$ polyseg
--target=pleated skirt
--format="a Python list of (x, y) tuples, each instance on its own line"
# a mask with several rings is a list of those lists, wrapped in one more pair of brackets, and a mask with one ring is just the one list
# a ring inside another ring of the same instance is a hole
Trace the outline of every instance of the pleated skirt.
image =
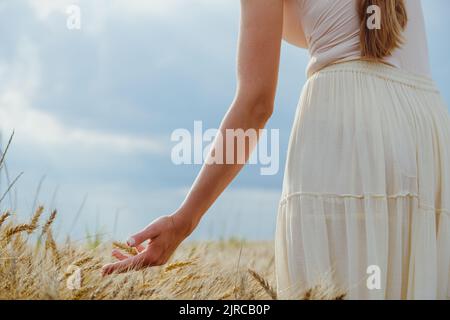
[(275, 246), (277, 287), (281, 299), (298, 299), (310, 288), (326, 283), (344, 291), (347, 299), (450, 299), (450, 119), (447, 107), (433, 81), (380, 63), (353, 61), (331, 65), (309, 77), (303, 89), (290, 138), (281, 199), (278, 212)]

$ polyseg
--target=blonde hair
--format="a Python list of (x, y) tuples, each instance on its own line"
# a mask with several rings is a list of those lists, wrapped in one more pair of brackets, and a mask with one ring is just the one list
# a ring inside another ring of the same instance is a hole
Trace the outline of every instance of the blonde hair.
[[(403, 32), (406, 27), (408, 20), (407, 12), (404, 0), (360, 0), (360, 6), (359, 10), (361, 21), (361, 30), (360, 34), (361, 48), (361, 54), (363, 58), (370, 60), (380, 60), (392, 54), (394, 50), (400, 47), (403, 43)], [(374, 5), (379, 6), (381, 14), (380, 20), (381, 24), (379, 29), (370, 29), (367, 22), (370, 16), (367, 12), (368, 7)]]

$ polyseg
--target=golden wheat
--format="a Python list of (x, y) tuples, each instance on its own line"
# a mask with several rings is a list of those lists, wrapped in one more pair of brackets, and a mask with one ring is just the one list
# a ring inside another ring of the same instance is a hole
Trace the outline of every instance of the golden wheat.
[(30, 234), (38, 227), (38, 223), (41, 216), (44, 210), (44, 206), (40, 206), (35, 212), (31, 219), (30, 224), (29, 222), (30, 228), (30, 229), (28, 232), (28, 234)]
[(11, 214), (9, 213), (11, 212), (7, 211), (1, 215), (0, 216), (0, 228), (3, 224)]
[(56, 243), (53, 237), (53, 235), (51, 229), (48, 229), (46, 233), (46, 236), (45, 249), (50, 251), (54, 260), (55, 263), (58, 263), (60, 259)]
[(255, 271), (251, 269), (248, 269), (249, 272), (252, 276), (261, 286), (270, 297), (274, 300), (278, 299), (277, 298), (277, 294), (275, 291), (265, 278), (261, 275)]
[(168, 272), (176, 269), (183, 268), (185, 267), (193, 264), (193, 261), (178, 261), (180, 262), (170, 263), (165, 269), (165, 271)]
[[(118, 242), (101, 244), (94, 248), (88, 245), (75, 245), (70, 239), (61, 243), (55, 241), (51, 227), (57, 215), (54, 210), (42, 227), (38, 242), (41, 236), (45, 236), (45, 245), (41, 246), (29, 242), (34, 241), (32, 237), (21, 236), (26, 232), (34, 233), (37, 229), (44, 209), (39, 206), (28, 224), (19, 224), (12, 221), (5, 222), (11, 215), (7, 211), (0, 216), (0, 280), (0, 299), (173, 299), (258, 299), (277, 298), (273, 284), (274, 280), (273, 243), (261, 242), (257, 243), (232, 241), (187, 243), (180, 247), (165, 267), (158, 267), (105, 277), (101, 275), (101, 266), (111, 261), (110, 251), (116, 248), (128, 254), (136, 253), (132, 248)], [(300, 299), (342, 299), (345, 295), (334, 287), (323, 282), (312, 288)]]
[(92, 256), (85, 256), (87, 257), (83, 257), (79, 259), (74, 262), (73, 261), (73, 265), (80, 267), (86, 264), (94, 259)]
[(53, 223), (56, 217), (57, 213), (57, 212), (55, 209), (50, 215), (50, 216), (44, 225), (42, 229), (41, 235), (44, 235), (49, 229)]
[(24, 232), (30, 232), (34, 231), (35, 228), (34, 228), (28, 224), (20, 224), (18, 225), (9, 227), (5, 232), (3, 238), (3, 239), (7, 241), (11, 239), (14, 235)]
[(134, 256), (138, 254), (138, 252), (136, 248), (131, 247), (126, 244), (125, 244), (118, 242), (113, 242), (112, 244), (114, 248), (120, 249), (124, 251), (130, 255)]

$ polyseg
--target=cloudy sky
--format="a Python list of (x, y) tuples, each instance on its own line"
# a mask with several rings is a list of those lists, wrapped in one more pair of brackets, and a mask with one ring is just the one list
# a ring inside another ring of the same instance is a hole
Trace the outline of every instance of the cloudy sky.
[[(239, 0), (70, 0), (0, 0), (0, 124), (3, 146), (12, 130), (16, 133), (8, 157), (8, 172), (11, 179), (23, 171), (14, 193), (1, 204), (2, 209), (13, 206), (20, 217), (28, 217), (36, 204), (45, 204), (48, 209), (59, 208), (59, 234), (70, 233), (73, 238), (82, 239), (87, 231), (103, 233), (106, 237), (122, 238), (138, 229), (160, 215), (169, 213), (178, 206), (200, 166), (175, 166), (171, 160), (171, 133), (180, 127), (193, 131), (194, 121), (201, 120), (205, 129), (216, 128), (234, 96), (235, 78), (235, 57), (239, 12)], [(213, 208), (193, 237), (200, 238), (236, 236), (250, 238), (272, 238), (282, 180), (284, 156), (298, 98), (303, 84), (308, 54), (301, 50), (284, 44), (275, 114), (268, 126), (280, 130), (280, 172), (273, 176), (260, 176), (258, 166), (248, 166)], [(448, 59), (450, 44), (448, 39), (450, 3), (446, 0), (423, 0), (428, 32), (433, 74), (446, 100), (450, 102), (450, 63)], [(67, 29), (67, 6), (75, 4), (81, 8), (81, 30)], [(4, 171), (1, 178), (0, 193), (5, 190), (7, 179)]]

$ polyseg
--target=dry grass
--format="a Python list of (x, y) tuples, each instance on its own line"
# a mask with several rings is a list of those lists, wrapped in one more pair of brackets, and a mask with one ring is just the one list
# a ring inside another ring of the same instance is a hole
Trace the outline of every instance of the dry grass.
[[(55, 210), (39, 228), (39, 221), (44, 215), (44, 210), (40, 207), (28, 223), (16, 224), (9, 213), (0, 214), (0, 299), (277, 299), (274, 287), (274, 264), (273, 247), (271, 243), (253, 243), (237, 241), (189, 243), (182, 245), (166, 266), (102, 278), (100, 270), (103, 264), (113, 260), (109, 255), (113, 247), (121, 250), (125, 253), (135, 253), (132, 249), (118, 242), (103, 244), (93, 249), (86, 245), (76, 245), (69, 240), (62, 243), (55, 243), (51, 226), (57, 216)], [(344, 297), (333, 288), (319, 285), (306, 293), (305, 299), (339, 299)]]

